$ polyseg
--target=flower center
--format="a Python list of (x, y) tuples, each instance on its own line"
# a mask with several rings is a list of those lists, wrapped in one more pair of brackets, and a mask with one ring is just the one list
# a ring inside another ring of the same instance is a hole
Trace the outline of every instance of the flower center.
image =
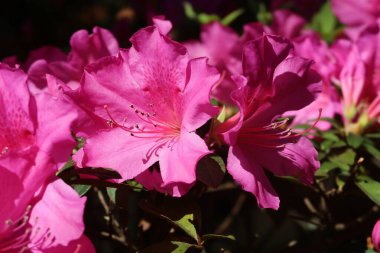
[(15, 252), (21, 252), (19, 253), (27, 252), (34, 249), (36, 250), (47, 247), (55, 241), (55, 237), (52, 236), (49, 230), (43, 231), (38, 226), (38, 219), (36, 219), (35, 224), (31, 225), (30, 222), (30, 213), (32, 206), (28, 205), (23, 215), (18, 219), (14, 221), (10, 219), (5, 221), (5, 228), (0, 235), (0, 252), (8, 253)]
[(238, 140), (240, 143), (251, 144), (267, 148), (281, 149), (285, 147), (286, 144), (291, 143), (296, 143), (301, 136), (307, 133), (313, 129), (320, 119), (322, 110), (319, 108), (319, 115), (314, 124), (300, 133), (296, 133), (291, 131), (291, 129), (287, 127), (288, 118), (272, 123), (268, 125), (261, 126), (247, 127), (243, 126), (239, 133)]

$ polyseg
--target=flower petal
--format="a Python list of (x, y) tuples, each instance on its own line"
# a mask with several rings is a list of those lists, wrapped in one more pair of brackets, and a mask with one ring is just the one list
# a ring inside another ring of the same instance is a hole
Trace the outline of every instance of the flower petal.
[(276, 193), (272, 187), (265, 174), (262, 167), (252, 157), (251, 153), (246, 150), (242, 149), (238, 147), (230, 147), (228, 156), (227, 165), (227, 169), (234, 179), (236, 181), (241, 184), (244, 190), (250, 192), (256, 196), (259, 207), (264, 208), (271, 208), (277, 210), (279, 206), (280, 201)]

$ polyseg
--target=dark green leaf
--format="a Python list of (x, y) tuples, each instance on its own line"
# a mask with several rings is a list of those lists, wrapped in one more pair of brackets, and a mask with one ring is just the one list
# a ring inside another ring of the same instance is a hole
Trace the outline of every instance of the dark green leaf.
[(328, 176), (329, 171), (331, 171), (333, 169), (339, 168), (338, 167), (335, 163), (328, 161), (325, 162), (323, 162), (320, 167), (315, 174), (317, 176), (321, 177)]
[(152, 245), (139, 252), (144, 253), (184, 253), (191, 248), (200, 248), (198, 245), (186, 243), (187, 242), (173, 241), (165, 241), (160, 243)]
[(350, 146), (356, 149), (356, 148), (360, 147), (363, 142), (364, 138), (360, 136), (352, 133), (349, 133), (347, 137), (347, 141)]
[(72, 185), (72, 186), (77, 193), (82, 197), (83, 196), (91, 189), (91, 185), (75, 184)]
[(380, 205), (380, 182), (379, 182), (375, 180), (370, 177), (363, 175), (357, 177), (357, 181), (355, 182), (358, 187), (374, 202), (378, 205)]
[(236, 238), (232, 235), (224, 235), (210, 234), (206, 234), (202, 236), (202, 238), (204, 241), (214, 239), (221, 239), (236, 240)]
[(219, 156), (211, 154), (205, 156), (200, 160), (199, 161), (197, 165), (196, 172), (197, 178), (202, 182), (207, 185), (215, 188), (216, 187), (222, 182), (226, 171), (225, 165), (223, 159)]
[(113, 203), (116, 203), (116, 191), (117, 189), (112, 187), (108, 187), (106, 188), (107, 192), (107, 193), (110, 199)]
[(74, 168), (74, 163), (72, 159), (71, 160), (71, 156), (70, 158), (61, 169), (57, 172), (56, 171), (56, 176), (58, 176), (63, 172), (70, 169)]
[(347, 149), (342, 153), (338, 155), (330, 157), (329, 160), (343, 170), (348, 171), (353, 164), (355, 163), (355, 159), (356, 155), (355, 151), (351, 149)]
[(341, 140), (339, 138), (339, 137), (333, 133), (329, 131), (324, 132), (322, 133), (322, 137), (325, 139), (331, 140), (336, 142)]
[(374, 139), (380, 138), (380, 133), (368, 133), (370, 134), (366, 134), (365, 137), (370, 138), (376, 138)]
[(163, 218), (172, 223), (184, 231), (188, 235), (192, 238), (199, 243), (199, 238), (197, 233), (195, 223), (200, 228), (200, 212), (199, 208), (193, 200), (188, 199), (184, 198), (178, 199), (167, 198), (162, 203), (161, 201), (159, 205), (155, 205), (147, 200), (141, 202), (140, 207), (144, 210)]

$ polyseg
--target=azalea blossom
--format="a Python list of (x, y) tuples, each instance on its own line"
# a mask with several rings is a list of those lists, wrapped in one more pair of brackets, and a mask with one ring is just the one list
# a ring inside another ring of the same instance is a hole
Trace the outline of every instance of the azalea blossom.
[(374, 227), (373, 226), (372, 235), (372, 241), (376, 250), (379, 251), (380, 249), (380, 221), (377, 221)]
[[(286, 113), (287, 116), (295, 116), (292, 122), (293, 125), (302, 124), (312, 124), (316, 121), (318, 117), (333, 118), (336, 114), (341, 113), (340, 103), (340, 99), (333, 83), (339, 71), (339, 61), (328, 46), (326, 42), (322, 41), (318, 34), (310, 33), (301, 36), (293, 40), (294, 46), (294, 54), (308, 59), (312, 59), (314, 63), (311, 67), (321, 75), (323, 87), (322, 92), (315, 101), (300, 110)], [(321, 130), (326, 130), (330, 128), (330, 123), (322, 120), (316, 123), (315, 127)], [(319, 109), (322, 109), (321, 114), (319, 114)]]
[(341, 61), (341, 68), (336, 81), (340, 86), (342, 91), (342, 98), (341, 104), (346, 132), (361, 133), (374, 124), (379, 121), (380, 115), (380, 82), (378, 69), (380, 66), (377, 56), (378, 52), (378, 41), (380, 40), (379, 25), (369, 27), (361, 33), (360, 39), (355, 42), (343, 41), (344, 45), (334, 49), (335, 53)]
[(172, 195), (179, 196), (186, 192), (195, 181), (195, 171), (198, 160), (210, 152), (205, 143), (195, 132), (200, 127), (217, 114), (218, 109), (210, 104), (210, 91), (212, 87), (219, 79), (219, 74), (216, 69), (208, 65), (205, 58), (190, 59), (186, 48), (160, 32), (165, 33), (169, 30), (162, 27), (151, 26), (139, 31), (131, 38), (132, 45), (130, 49), (121, 51), (117, 57), (106, 57), (86, 67), (79, 92), (68, 93), (98, 124), (98, 130), (86, 139), (85, 147), (75, 154), (74, 159), (79, 167), (90, 166), (112, 168), (119, 172), (125, 180), (135, 178), (157, 162), (159, 163), (162, 186), (173, 185)]
[(299, 16), (286, 10), (278, 10), (273, 13), (273, 21), (271, 25), (265, 25), (259, 22), (251, 23), (244, 25), (244, 31), (241, 37), (232, 29), (217, 22), (213, 22), (202, 27), (200, 41), (189, 41), (184, 44), (192, 57), (208, 57), (210, 60), (210, 64), (215, 65), (223, 73), (224, 71), (223, 80), (212, 90), (212, 96), (222, 102), (229, 104), (233, 104), (230, 94), (236, 87), (230, 75), (238, 75), (242, 74), (241, 57), (244, 44), (249, 41), (259, 38), (264, 34), (272, 34), (292, 38), (299, 35), (305, 24), (305, 20)]
[(241, 184), (243, 189), (254, 194), (260, 207), (279, 209), (279, 199), (266, 176), (263, 168), (267, 169), (276, 175), (283, 176), (295, 176), (305, 183), (309, 184), (313, 182), (313, 176), (319, 165), (317, 158), (317, 153), (310, 141), (301, 135), (293, 132), (286, 128), (287, 120), (277, 118), (287, 111), (300, 109), (314, 101), (321, 88), (319, 76), (311, 68), (312, 61), (295, 56), (289, 56), (292, 46), (288, 40), (277, 36), (267, 35), (254, 41), (248, 42), (243, 51), (243, 69), (244, 75), (233, 77), (238, 87), (231, 95), (239, 109), (239, 113), (218, 126), (215, 134), (220, 135), (224, 142), (230, 145), (227, 163), (227, 170), (237, 182)]
[[(70, 125), (77, 116), (75, 107), (59, 99), (48, 94), (42, 93), (32, 97), (27, 86), (27, 76), (22, 70), (11, 68), (4, 64), (0, 64), (0, 176), (0, 187), (3, 189), (0, 194), (0, 199), (3, 205), (0, 214), (0, 252), (66, 252), (61, 247), (69, 246), (73, 249), (82, 244), (87, 246), (81, 252), (91, 252), (92, 244), (82, 236), (84, 228), (82, 218), (85, 199), (80, 199), (78, 195), (67, 185), (55, 178), (55, 173), (67, 160), (75, 144), (70, 135)], [(61, 231), (61, 225), (64, 220), (69, 230)]]
[(119, 46), (117, 41), (110, 31), (99, 27), (94, 27), (91, 35), (85, 30), (80, 30), (74, 33), (71, 38), (70, 41), (71, 50), (67, 56), (59, 49), (49, 46), (43, 47), (31, 52), (23, 67), (28, 73), (29, 78), (33, 85), (40, 89), (47, 87), (46, 78), (46, 74), (50, 74), (53, 75), (64, 82), (70, 87), (74, 89), (78, 88), (79, 82), (85, 66), (104, 56), (116, 55), (119, 49)]
[(380, 0), (364, 0), (360, 1), (352, 0), (332, 0), (332, 7), (333, 11), (338, 18), (340, 22), (347, 26), (345, 30), (349, 37), (355, 40), (359, 38), (359, 34), (364, 30), (366, 26), (376, 23), (380, 16)]

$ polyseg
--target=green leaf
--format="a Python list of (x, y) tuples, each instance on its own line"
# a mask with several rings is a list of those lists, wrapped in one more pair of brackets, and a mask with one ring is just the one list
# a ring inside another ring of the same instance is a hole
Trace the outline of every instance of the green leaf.
[(226, 108), (224, 104), (223, 107), (221, 111), (217, 117), (216, 119), (221, 123), (223, 123), (225, 121), (226, 117)]
[(378, 205), (380, 205), (380, 182), (377, 181), (368, 176), (362, 175), (357, 177), (357, 181), (355, 182), (358, 187), (374, 202)]
[(257, 14), (257, 20), (262, 23), (265, 24), (270, 24), (272, 20), (272, 14), (268, 11), (267, 10), (265, 4), (261, 3), (260, 2), (259, 9), (259, 10)]
[(230, 13), (221, 20), (221, 23), (226, 26), (228, 26), (230, 24), (240, 16), (244, 13), (244, 9), (238, 9)]
[(333, 14), (330, 2), (328, 0), (321, 8), (318, 13), (314, 16), (310, 24), (309, 23), (309, 28), (310, 28), (319, 32), (324, 39), (329, 42), (332, 42), (335, 36), (335, 31), (338, 24), (336, 16)]
[(322, 135), (323, 138), (329, 140), (336, 141), (334, 142), (340, 141), (339, 137), (333, 133), (329, 131), (325, 132), (323, 132)]
[(202, 24), (207, 24), (220, 19), (218, 15), (212, 14), (201, 13), (199, 14), (198, 14), (197, 18), (199, 23)]
[(365, 137), (370, 138), (376, 138), (374, 139), (380, 138), (380, 133), (368, 133), (370, 134), (366, 134)]
[(222, 182), (226, 172), (226, 168), (223, 159), (219, 156), (213, 154), (209, 154), (200, 159), (197, 164), (196, 173), (197, 179), (198, 179), (202, 182), (207, 185), (215, 188), (220, 185), (221, 181)]
[(75, 184), (72, 185), (72, 186), (74, 190), (78, 193), (80, 197), (84, 196), (91, 188), (91, 185)]
[(58, 176), (65, 171), (70, 169), (74, 168), (74, 163), (71, 157), (70, 158), (61, 169), (57, 172), (56, 171), (56, 176)]
[(343, 170), (348, 171), (350, 168), (350, 166), (354, 165), (355, 161), (356, 154), (354, 150), (350, 149), (347, 149), (342, 153), (338, 155), (330, 157), (329, 156), (329, 160)]
[(196, 223), (199, 228), (200, 226), (200, 210), (195, 201), (190, 199), (185, 198), (177, 199), (170, 198), (166, 198), (165, 200), (156, 205), (146, 200), (143, 201), (139, 204), (142, 209), (152, 213), (170, 222), (182, 230), (194, 240), (199, 243), (199, 239), (196, 228)]
[(165, 241), (160, 243), (152, 245), (138, 252), (143, 253), (183, 253), (187, 252), (190, 248), (200, 248), (200, 246), (194, 244), (190, 244), (185, 242), (175, 241)]
[(345, 145), (347, 144), (343, 141), (339, 140), (340, 141), (334, 142), (331, 146), (331, 148), (339, 148), (347, 146)]
[(338, 166), (334, 163), (329, 161), (325, 161), (327, 162), (322, 163), (320, 167), (316, 172), (315, 175), (318, 176), (322, 177), (323, 176), (328, 176), (328, 172), (332, 170), (332, 169), (336, 169)]
[(320, 145), (321, 150), (324, 151), (329, 151), (334, 142), (333, 140), (324, 140)]
[(197, 14), (190, 3), (186, 1), (182, 3), (184, 4), (183, 5), (186, 18), (187, 16), (190, 19), (195, 20), (197, 18)]
[(375, 147), (375, 143), (372, 141), (368, 139), (365, 139), (363, 145), (367, 152), (371, 154), (374, 157), (379, 160), (380, 160), (380, 150)]
[(116, 191), (117, 189), (112, 187), (108, 187), (106, 188), (107, 192), (107, 193), (110, 199), (113, 203), (116, 203)]
[(132, 188), (133, 191), (140, 192), (145, 189), (144, 188), (141, 184), (140, 184), (134, 180), (129, 180), (124, 182), (122, 182), (126, 185)]
[(202, 239), (205, 241), (213, 239), (223, 239), (234, 240), (235, 242), (236, 238), (232, 235), (226, 235), (210, 234), (206, 234), (202, 236)]
[(360, 147), (363, 142), (364, 138), (358, 135), (351, 133), (349, 133), (347, 137), (347, 141), (350, 146), (356, 149), (356, 148)]

